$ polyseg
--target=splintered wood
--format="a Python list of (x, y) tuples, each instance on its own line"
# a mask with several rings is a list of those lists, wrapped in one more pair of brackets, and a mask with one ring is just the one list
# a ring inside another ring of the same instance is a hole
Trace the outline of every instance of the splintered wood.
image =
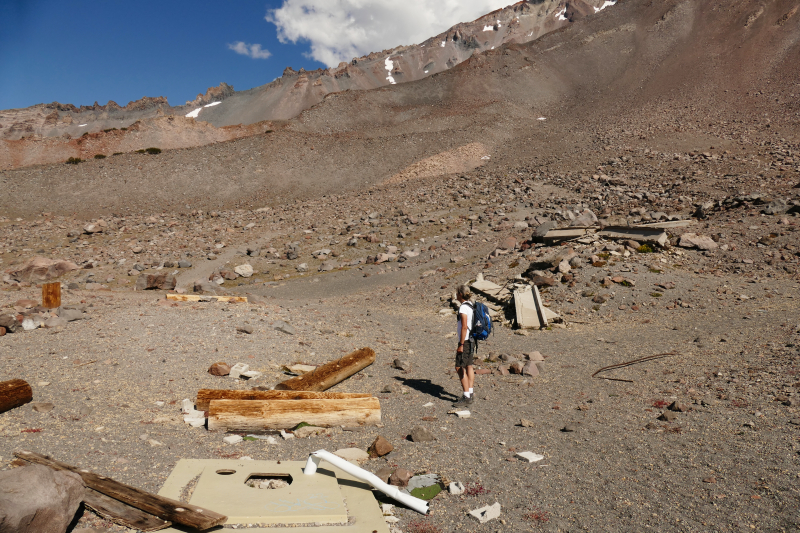
[(320, 366), (315, 370), (298, 377), (280, 383), (275, 386), (275, 390), (314, 391), (324, 391), (337, 384), (370, 365), (376, 360), (375, 352), (369, 348), (362, 348), (351, 353), (338, 360), (330, 362)]
[(209, 407), (208, 430), (241, 431), (254, 431), (290, 429), (303, 422), (320, 427), (376, 425), (381, 421), (380, 401), (376, 398), (365, 398), (269, 400), (212, 400)]
[(21, 379), (14, 379), (12, 380), (0, 382), (0, 413), (8, 411), (32, 401), (32, 390), (29, 384), (25, 381)]
[(248, 303), (247, 297), (229, 296), (194, 295), (187, 295), (168, 293), (166, 295), (166, 299), (171, 301), (190, 302), (213, 302), (236, 303)]
[(42, 305), (44, 308), (53, 309), (57, 308), (61, 306), (61, 282), (55, 282), (53, 283), (44, 283), (42, 286)]
[(282, 391), (278, 390), (266, 391), (251, 390), (247, 391), (235, 390), (224, 390), (202, 389), (198, 391), (195, 408), (199, 411), (207, 411), (210, 406), (210, 402), (214, 400), (237, 400), (241, 401), (248, 400), (316, 400), (326, 399), (331, 400), (341, 399), (370, 398), (371, 394), (361, 393), (344, 393), (322, 392), (292, 391)]

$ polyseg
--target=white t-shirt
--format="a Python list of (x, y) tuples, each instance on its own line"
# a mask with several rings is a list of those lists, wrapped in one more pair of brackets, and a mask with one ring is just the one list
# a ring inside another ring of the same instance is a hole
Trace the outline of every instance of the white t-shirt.
[(462, 327), (461, 316), (462, 314), (466, 315), (467, 319), (467, 337), (463, 340), (468, 341), (470, 337), (473, 314), (473, 309), (467, 301), (461, 304), (458, 312), (457, 331), (456, 331), (458, 343), (462, 342), (461, 336), (460, 338)]

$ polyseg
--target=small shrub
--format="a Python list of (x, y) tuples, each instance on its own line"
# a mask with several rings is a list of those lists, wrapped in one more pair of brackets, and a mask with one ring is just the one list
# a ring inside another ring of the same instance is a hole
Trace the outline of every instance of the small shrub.
[(550, 513), (537, 508), (532, 511), (532, 512), (524, 514), (523, 517), (527, 520), (538, 523), (544, 523), (549, 522), (550, 518)]
[(74, 157), (69, 157), (67, 161), (66, 160), (66, 164), (71, 164), (76, 165), (82, 162), (82, 159)]
[(654, 253), (654, 249), (648, 244), (643, 244), (636, 249), (640, 253)]
[(140, 150), (136, 150), (135, 153), (144, 154), (145, 152), (145, 150), (143, 149), (138, 149)]
[(432, 524), (423, 521), (417, 520), (408, 523), (405, 529), (410, 533), (442, 533), (442, 530)]
[(654, 273), (658, 274), (662, 273), (662, 271), (658, 269), (654, 268), (650, 268), (649, 271), (652, 273)]
[(111, 155), (118, 156), (116, 155), (121, 155), (124, 153), (122, 152), (115, 152)]
[(150, 147), (145, 150), (146, 153), (153, 155), (161, 153), (161, 149), (153, 147)]
[(127, 131), (128, 128), (127, 127), (123, 127), (122, 129), (121, 127), (121, 131)]
[(94, 159), (104, 159), (107, 157), (103, 154), (96, 154), (94, 157)]
[(630, 281), (626, 280), (624, 280), (619, 284), (626, 287), (632, 287), (633, 285)]
[(599, 257), (606, 260), (609, 259), (610, 255), (610, 253), (606, 252), (601, 253), (597, 254), (598, 256)]
[(466, 486), (464, 493), (467, 496), (476, 496), (490, 493), (490, 490), (486, 489), (479, 483), (471, 483)]
[(654, 293), (650, 293), (650, 296), (655, 298), (659, 298), (662, 297), (662, 294), (657, 292), (652, 292)]

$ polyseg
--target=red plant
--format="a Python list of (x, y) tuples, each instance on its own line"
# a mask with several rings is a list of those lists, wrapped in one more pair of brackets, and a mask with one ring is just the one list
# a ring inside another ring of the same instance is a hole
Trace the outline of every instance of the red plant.
[(40, 428), (32, 428), (30, 429), (25, 429), (21, 430), (21, 433), (38, 433), (44, 431)]
[(471, 483), (466, 486), (464, 493), (467, 496), (476, 496), (490, 493), (490, 490), (484, 488), (481, 484), (477, 483)]
[(663, 409), (669, 405), (669, 402), (662, 400), (654, 400), (652, 406), (659, 409)]
[(409, 533), (442, 533), (441, 529), (427, 522), (421, 521), (412, 521), (407, 524), (406, 529)]
[(731, 405), (732, 407), (743, 408), (748, 407), (749, 404), (746, 401), (742, 400), (733, 400), (731, 401)]
[(536, 507), (532, 512), (527, 513), (522, 516), (529, 521), (540, 523), (547, 523), (550, 519), (550, 514), (548, 511), (544, 511)]

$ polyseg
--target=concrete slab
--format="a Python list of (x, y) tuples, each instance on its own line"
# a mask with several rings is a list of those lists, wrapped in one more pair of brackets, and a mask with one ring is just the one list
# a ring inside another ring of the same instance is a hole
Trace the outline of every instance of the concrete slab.
[(631, 227), (617, 226), (608, 226), (597, 235), (603, 238), (616, 240), (620, 239), (625, 240), (633, 240), (642, 243), (651, 243), (663, 246), (668, 243), (668, 235), (660, 228)]
[(506, 289), (488, 280), (479, 279), (471, 285), (471, 288), (487, 297), (495, 300), (496, 301), (501, 301), (506, 299), (510, 296), (510, 292)]
[(548, 243), (563, 242), (584, 237), (593, 230), (582, 228), (572, 228), (570, 229), (555, 229), (548, 232), (543, 238), (544, 243)]
[(532, 291), (529, 287), (524, 289), (519, 289), (514, 291), (514, 300), (517, 325), (523, 329), (534, 328), (538, 328), (542, 327), (534, 300)]
[[(188, 503), (206, 507), (229, 516), (228, 524), (250, 524), (267, 526), (247, 528), (250, 533), (353, 533), (370, 532), (389, 533), (389, 529), (369, 485), (330, 465), (319, 468), (316, 476), (304, 476), (303, 471), (306, 462), (286, 461), (215, 460), (193, 460), (181, 459), (158, 494), (185, 502), (184, 491), (198, 478)], [(293, 482), (287, 487), (279, 489), (258, 489), (247, 486), (245, 482), (251, 475), (290, 475)], [(164, 532), (177, 533), (182, 529), (168, 528)]]

